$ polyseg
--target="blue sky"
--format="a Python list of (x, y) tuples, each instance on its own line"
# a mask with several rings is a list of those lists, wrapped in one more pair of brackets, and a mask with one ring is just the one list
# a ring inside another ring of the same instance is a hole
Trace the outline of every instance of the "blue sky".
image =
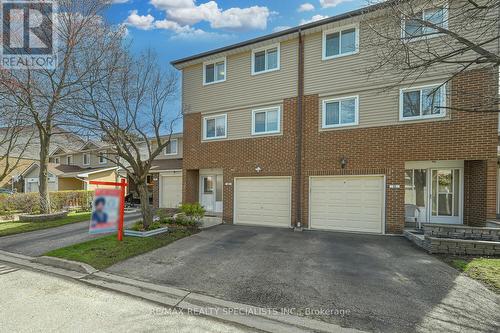
[(303, 23), (335, 15), (368, 5), (366, 0), (214, 0), (210, 1), (204, 0), (112, 0), (114, 3), (106, 13), (108, 19), (114, 24), (125, 24), (128, 30), (128, 38), (130, 38), (133, 50), (137, 52), (152, 47), (167, 64), (172, 60), (181, 58), (267, 34)]

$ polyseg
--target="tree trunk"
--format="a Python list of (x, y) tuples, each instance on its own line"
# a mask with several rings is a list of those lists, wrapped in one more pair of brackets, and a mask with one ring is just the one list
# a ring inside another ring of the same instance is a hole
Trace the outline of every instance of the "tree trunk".
[(39, 185), (40, 207), (40, 214), (50, 214), (51, 210), (50, 200), (48, 188), (48, 171), (49, 149), (49, 145), (50, 141), (48, 136), (41, 134), (40, 137), (40, 143), (39, 178)]
[(136, 183), (136, 188), (139, 194), (144, 229), (145, 228), (146, 230), (153, 221), (153, 214), (152, 209), (149, 203), (149, 195), (148, 186), (146, 182), (139, 182), (141, 183)]

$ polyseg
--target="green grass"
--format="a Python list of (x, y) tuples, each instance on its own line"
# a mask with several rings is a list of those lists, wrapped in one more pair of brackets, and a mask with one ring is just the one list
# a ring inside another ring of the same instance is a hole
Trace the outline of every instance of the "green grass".
[(0, 223), (0, 236), (6, 236), (21, 233), (38, 230), (56, 227), (68, 224), (85, 221), (90, 221), (90, 213), (86, 212), (82, 213), (70, 213), (67, 217), (51, 221), (39, 222), (4, 222)]
[(172, 232), (161, 234), (156, 236), (143, 238), (125, 236), (122, 242), (117, 241), (116, 235), (107, 236), (82, 243), (62, 248), (48, 252), (44, 255), (86, 263), (97, 269), (103, 269), (123, 260), (142, 254), (169, 244), (177, 240), (191, 235), (194, 232), (186, 230), (177, 230)]
[(452, 259), (449, 261), (450, 265), (463, 272), (470, 277), (480, 281), (488, 285), (492, 289), (498, 293), (500, 293), (500, 259), (488, 258), (460, 258), (458, 259)]

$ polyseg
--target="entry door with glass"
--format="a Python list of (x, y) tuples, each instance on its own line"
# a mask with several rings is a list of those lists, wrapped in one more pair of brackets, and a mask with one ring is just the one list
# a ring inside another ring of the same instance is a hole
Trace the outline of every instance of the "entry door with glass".
[(215, 176), (202, 176), (201, 179), (201, 204), (205, 209), (208, 212), (213, 212), (215, 209)]
[(432, 169), (430, 174), (431, 188), (430, 200), (431, 204), (431, 214), (430, 218), (431, 222), (442, 223), (462, 223), (462, 190), (461, 169)]

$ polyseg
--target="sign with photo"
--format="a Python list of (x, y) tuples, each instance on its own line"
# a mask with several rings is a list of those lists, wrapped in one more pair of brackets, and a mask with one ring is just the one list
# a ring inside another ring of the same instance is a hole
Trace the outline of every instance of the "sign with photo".
[(93, 203), (93, 207), (89, 232), (91, 234), (96, 234), (113, 232), (117, 231), (119, 218), (120, 198), (121, 190), (113, 189), (98, 189), (95, 190), (95, 195)]

